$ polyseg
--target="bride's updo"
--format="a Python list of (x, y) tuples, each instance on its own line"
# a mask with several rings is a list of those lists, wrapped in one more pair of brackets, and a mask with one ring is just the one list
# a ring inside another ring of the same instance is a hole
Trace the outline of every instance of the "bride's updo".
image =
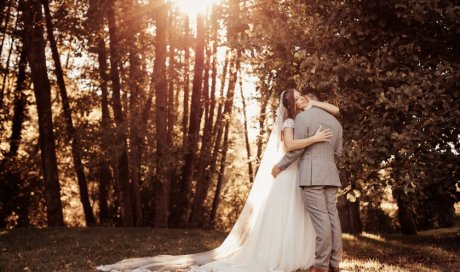
[(295, 89), (288, 89), (284, 91), (282, 99), (282, 103), (283, 105), (286, 109), (287, 114), (287, 118), (290, 118), (295, 119), (296, 114), (297, 110), (296, 108), (295, 93)]

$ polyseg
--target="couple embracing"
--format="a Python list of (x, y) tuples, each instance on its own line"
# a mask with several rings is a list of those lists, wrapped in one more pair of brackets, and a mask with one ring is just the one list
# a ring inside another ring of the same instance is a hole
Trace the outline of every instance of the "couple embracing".
[(288, 272), (300, 269), (316, 272), (339, 272), (339, 264), (342, 257), (342, 249), (341, 228), (337, 208), (337, 190), (341, 185), (336, 164), (336, 157), (342, 154), (342, 127), (334, 116), (339, 113), (339, 109), (334, 105), (320, 101), (320, 94), (315, 89), (307, 88), (301, 93), (293, 88), (282, 92), (274, 126), (251, 189), (242, 211), (227, 237), (219, 247), (206, 252), (184, 255), (163, 255), (125, 259), (114, 264), (99, 266), (97, 270), (108, 271), (180, 271), (209, 272)]

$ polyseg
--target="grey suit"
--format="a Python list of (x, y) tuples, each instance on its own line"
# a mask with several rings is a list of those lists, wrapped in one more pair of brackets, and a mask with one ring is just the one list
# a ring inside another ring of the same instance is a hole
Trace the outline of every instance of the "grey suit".
[(278, 165), (281, 169), (285, 169), (299, 157), (299, 185), (302, 189), (302, 195), (305, 207), (309, 213), (316, 232), (316, 250), (315, 267), (322, 269), (326, 269), (329, 267), (339, 267), (339, 263), (342, 255), (342, 249), (341, 228), (337, 208), (337, 190), (341, 185), (339, 178), (338, 170), (335, 163), (335, 156), (340, 156), (342, 153), (342, 127), (336, 118), (327, 112), (319, 108), (313, 107), (297, 115), (295, 122), (294, 135), (295, 139), (307, 138), (313, 136), (320, 126), (324, 129), (331, 129), (332, 135), (329, 141), (314, 144), (306, 148), (300, 149), (286, 153)]

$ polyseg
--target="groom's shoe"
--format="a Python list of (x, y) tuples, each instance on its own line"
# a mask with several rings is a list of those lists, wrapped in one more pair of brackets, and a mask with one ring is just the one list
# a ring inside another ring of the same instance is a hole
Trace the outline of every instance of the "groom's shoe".
[(311, 266), (309, 272), (328, 272), (328, 270), (326, 269), (321, 269), (314, 266)]
[(329, 272), (340, 272), (340, 268), (338, 267), (329, 267)]

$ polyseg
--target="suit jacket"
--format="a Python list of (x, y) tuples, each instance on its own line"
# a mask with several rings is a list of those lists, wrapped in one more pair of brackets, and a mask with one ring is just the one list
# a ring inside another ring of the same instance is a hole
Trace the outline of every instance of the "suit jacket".
[(335, 156), (341, 156), (342, 152), (342, 135), (343, 131), (341, 125), (336, 118), (324, 110), (316, 107), (313, 107), (298, 114), (295, 119), (294, 138), (297, 139), (307, 138), (313, 136), (321, 124), (322, 129), (331, 129), (332, 135), (329, 141), (316, 143), (305, 148), (287, 152), (278, 164), (279, 167), (284, 170), (293, 162), (300, 157), (299, 164), (299, 186), (315, 186), (320, 185), (324, 186), (328, 185), (341, 187), (338, 171), (335, 161)]

